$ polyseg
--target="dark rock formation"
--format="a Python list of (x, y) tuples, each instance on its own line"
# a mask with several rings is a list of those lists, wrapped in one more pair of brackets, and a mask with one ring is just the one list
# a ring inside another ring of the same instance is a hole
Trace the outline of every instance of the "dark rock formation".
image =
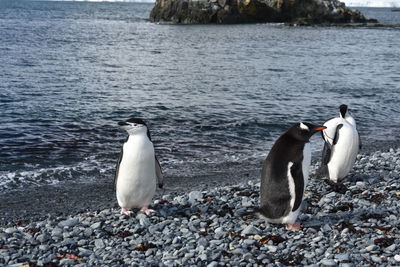
[(154, 22), (182, 24), (228, 23), (250, 23), (283, 22), (301, 24), (336, 23), (355, 23), (378, 22), (374, 20), (367, 20), (359, 11), (348, 9), (345, 4), (337, 0), (157, 0), (150, 14), (150, 20)]

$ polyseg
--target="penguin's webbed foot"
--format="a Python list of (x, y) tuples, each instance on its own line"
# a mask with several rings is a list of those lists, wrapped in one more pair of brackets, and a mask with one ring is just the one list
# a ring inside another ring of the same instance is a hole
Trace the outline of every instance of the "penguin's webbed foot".
[(292, 224), (287, 224), (286, 227), (287, 230), (292, 230), (297, 231), (301, 230), (301, 224), (299, 222), (295, 222)]
[(124, 208), (121, 208), (120, 214), (126, 215), (130, 216), (129, 215), (133, 213), (133, 212)]
[(141, 208), (140, 212), (141, 212), (147, 215), (154, 214), (155, 212), (155, 210), (151, 209), (150, 210), (147, 206), (142, 208)]

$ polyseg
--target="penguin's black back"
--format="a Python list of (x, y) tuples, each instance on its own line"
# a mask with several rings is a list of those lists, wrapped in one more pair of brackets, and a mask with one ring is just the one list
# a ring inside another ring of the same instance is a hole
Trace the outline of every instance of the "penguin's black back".
[(288, 215), (290, 211), (290, 198), (289, 185), (287, 176), (288, 172), (288, 166), (289, 162), (293, 162), (292, 169), (292, 176), (294, 180), (296, 198), (293, 210), (295, 210), (300, 206), (304, 187), (304, 178), (302, 172), (303, 149), (306, 142), (295, 138), (286, 131), (275, 143), (263, 164), (261, 180), (261, 200), (260, 211), (266, 218), (275, 219)]

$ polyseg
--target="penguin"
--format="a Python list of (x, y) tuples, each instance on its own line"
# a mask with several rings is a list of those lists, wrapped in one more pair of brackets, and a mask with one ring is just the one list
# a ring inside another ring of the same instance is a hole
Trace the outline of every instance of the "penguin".
[(115, 179), (116, 195), (118, 203), (121, 208), (120, 214), (130, 215), (132, 213), (131, 208), (140, 208), (143, 213), (149, 215), (156, 212), (148, 207), (155, 193), (157, 183), (161, 189), (163, 185), (163, 175), (160, 164), (155, 154), (154, 147), (151, 138), (150, 132), (146, 124), (142, 119), (136, 118), (131, 118), (126, 121), (120, 122), (117, 124), (128, 132), (128, 136), (122, 147), (115, 174)]
[(279, 137), (271, 149), (266, 159), (263, 164), (261, 176), (259, 215), (269, 223), (275, 223), (286, 224), (286, 229), (291, 230), (301, 230), (300, 222), (296, 222), (301, 206), (304, 190), (308, 181), (309, 169), (311, 162), (311, 149), (309, 141), (312, 135), (317, 132), (325, 129), (327, 127), (314, 125), (310, 123), (301, 122), (295, 124)]
[(348, 175), (354, 164), (358, 153), (362, 146), (360, 137), (356, 127), (356, 123), (353, 117), (349, 114), (347, 105), (342, 104), (339, 108), (339, 117), (334, 118), (327, 120), (323, 125), (327, 128), (321, 132), (324, 142), (324, 147), (322, 153), (322, 168), (326, 170), (330, 181), (335, 184), (341, 181)]

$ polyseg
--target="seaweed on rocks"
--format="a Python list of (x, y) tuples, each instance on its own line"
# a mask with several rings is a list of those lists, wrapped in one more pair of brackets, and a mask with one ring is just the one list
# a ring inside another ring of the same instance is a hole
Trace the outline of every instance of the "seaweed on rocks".
[(383, 237), (382, 238), (378, 238), (374, 240), (374, 244), (375, 244), (381, 247), (385, 248), (390, 246), (395, 243), (395, 238)]
[(268, 235), (266, 236), (265, 236), (259, 240), (260, 243), (265, 244), (269, 243), (271, 241), (275, 244), (279, 244), (286, 241), (286, 239), (281, 236), (277, 235)]
[(375, 213), (367, 213), (360, 215), (360, 219), (364, 221), (366, 221), (370, 219), (382, 220), (385, 217), (381, 214)]
[(336, 227), (339, 231), (343, 231), (344, 229), (348, 229), (351, 233), (358, 234), (365, 234), (365, 232), (361, 230), (355, 228), (355, 227), (352, 223), (345, 221), (341, 221)]
[(303, 255), (299, 254), (291, 254), (289, 255), (285, 255), (278, 258), (277, 260), (281, 263), (287, 266), (300, 265), (302, 265), (302, 261), (304, 257)]
[(328, 213), (336, 213), (340, 211), (342, 212), (346, 211), (350, 211), (354, 210), (354, 204), (350, 202), (346, 202), (338, 204), (328, 211)]
[(145, 243), (137, 244), (134, 249), (139, 251), (144, 252), (148, 250), (153, 248), (157, 248), (157, 245), (153, 243), (149, 242), (143, 242)]

